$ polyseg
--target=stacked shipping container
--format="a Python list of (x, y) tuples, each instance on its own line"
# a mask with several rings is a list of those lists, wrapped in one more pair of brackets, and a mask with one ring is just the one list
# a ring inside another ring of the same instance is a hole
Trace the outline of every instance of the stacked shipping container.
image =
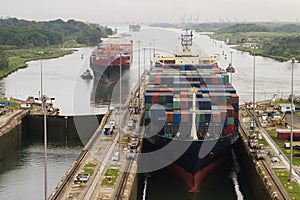
[(215, 64), (211, 65), (164, 65), (160, 67), (153, 68), (150, 72), (149, 79), (145, 94), (145, 119), (148, 130), (146, 132), (153, 134), (159, 134), (168, 138), (177, 137), (185, 139), (190, 139), (190, 135), (193, 119), (193, 95), (192, 88), (197, 88), (195, 108), (197, 135), (199, 140), (206, 138), (210, 138), (214, 139), (231, 134), (237, 134), (238, 120), (239, 98), (234, 88), (229, 83), (229, 79), (226, 72)]

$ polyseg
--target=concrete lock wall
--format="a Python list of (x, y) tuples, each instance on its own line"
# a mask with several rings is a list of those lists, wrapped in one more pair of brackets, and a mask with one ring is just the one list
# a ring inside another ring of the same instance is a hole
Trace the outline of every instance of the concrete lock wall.
[[(87, 143), (98, 127), (104, 115), (86, 115), (84, 116), (47, 116), (47, 136), (48, 140), (57, 141), (67, 141), (81, 142), (85, 145)], [(43, 140), (44, 136), (44, 117), (41, 115), (26, 115), (21, 121), (21, 123), (11, 125), (5, 132), (0, 135), (0, 160), (11, 151), (21, 144), (24, 139), (30, 139)]]
[[(83, 116), (47, 116), (47, 136), (48, 140), (62, 141), (66, 140), (82, 141), (84, 144), (87, 143), (99, 125), (103, 116), (103, 115), (87, 115)], [(44, 139), (44, 117), (41, 115), (33, 115), (26, 117), (25, 121), (26, 121), (24, 130), (23, 134), (26, 138), (35, 139)]]
[(255, 165), (245, 148), (243, 143), (240, 138), (235, 144), (234, 147), (237, 153), (236, 154), (238, 157), (241, 163), (242, 167), (242, 169), (246, 171), (247, 175), (248, 182), (250, 182), (253, 187), (255, 191), (253, 192), (255, 199), (259, 199), (270, 200), (272, 199), (264, 184), (264, 183), (255, 167)]
[(0, 136), (0, 160), (12, 150), (16, 148), (17, 146), (21, 144), (22, 140), (22, 126), (23, 125), (19, 124), (7, 132)]

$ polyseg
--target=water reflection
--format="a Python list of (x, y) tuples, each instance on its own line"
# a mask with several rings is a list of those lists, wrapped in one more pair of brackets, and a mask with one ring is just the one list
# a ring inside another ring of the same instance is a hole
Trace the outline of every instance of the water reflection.
[[(44, 195), (43, 185), (44, 183), (43, 175), (44, 161), (44, 147), (42, 142), (31, 141), (27, 140), (20, 147), (13, 151), (1, 161), (0, 170), (0, 193), (1, 199), (42, 199)], [(48, 147), (48, 191), (52, 191), (74, 160), (82, 149), (82, 147), (78, 144), (68, 144), (71, 146), (66, 147), (62, 144), (52, 144), (50, 143)]]

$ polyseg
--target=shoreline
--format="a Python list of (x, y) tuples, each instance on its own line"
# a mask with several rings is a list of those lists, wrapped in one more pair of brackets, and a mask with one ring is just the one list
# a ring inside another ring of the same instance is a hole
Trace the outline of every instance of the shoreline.
[[(75, 48), (82, 48), (80, 47), (74, 47), (70, 48), (66, 48), (62, 50), (60, 49), (54, 49), (54, 53), (52, 52), (54, 54), (39, 56), (40, 55), (36, 56), (33, 55), (32, 57), (24, 58), (24, 60), (18, 62), (20, 62), (21, 63), (12, 63), (11, 59), (14, 59), (14, 58), (13, 56), (9, 56), (10, 61), (10, 64), (8, 68), (0, 71), (0, 79), (4, 78), (15, 72), (20, 69), (22, 69), (28, 67), (27, 61), (28, 62), (43, 59), (51, 59), (58, 58), (74, 53), (75, 51), (79, 51)], [(23, 59), (18, 55), (19, 56), (15, 56), (15, 60), (17, 58), (19, 58)], [(53, 49), (50, 50), (53, 51)], [(15, 62), (17, 61), (12, 61)], [(22, 50), (24, 50), (23, 48)], [(15, 66), (13, 65), (15, 64)]]

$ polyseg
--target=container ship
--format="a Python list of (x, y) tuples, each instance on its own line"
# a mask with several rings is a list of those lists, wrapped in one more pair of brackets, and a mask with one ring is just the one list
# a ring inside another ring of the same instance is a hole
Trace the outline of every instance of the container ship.
[(104, 82), (110, 83), (115, 82), (119, 79), (120, 65), (122, 70), (122, 71), (127, 70), (130, 68), (132, 61), (133, 41), (125, 42), (129, 38), (124, 38), (114, 37), (107, 40), (99, 44), (96, 49), (92, 51), (90, 58), (90, 66), (93, 71), (95, 79)]
[(180, 176), (187, 185), (188, 191), (193, 192), (198, 192), (203, 179), (218, 169), (226, 159), (230, 159), (232, 145), (238, 140), (238, 124), (239, 98), (235, 90), (229, 82), (229, 76), (226, 71), (217, 65), (218, 56), (213, 56), (205, 57), (198, 53), (193, 53), (192, 48), (193, 32), (186, 32), (181, 35), (181, 44), (183, 48), (182, 52), (169, 56), (155, 56), (155, 66), (150, 70), (147, 84), (144, 96), (144, 103), (145, 111), (144, 116), (145, 134), (143, 146), (144, 153), (151, 152), (155, 154), (155, 160), (150, 160), (153, 162), (170, 163), (169, 167), (174, 171), (176, 175)]
[(135, 32), (141, 31), (140, 30), (141, 26), (138, 24), (130, 24), (129, 26), (129, 30)]

